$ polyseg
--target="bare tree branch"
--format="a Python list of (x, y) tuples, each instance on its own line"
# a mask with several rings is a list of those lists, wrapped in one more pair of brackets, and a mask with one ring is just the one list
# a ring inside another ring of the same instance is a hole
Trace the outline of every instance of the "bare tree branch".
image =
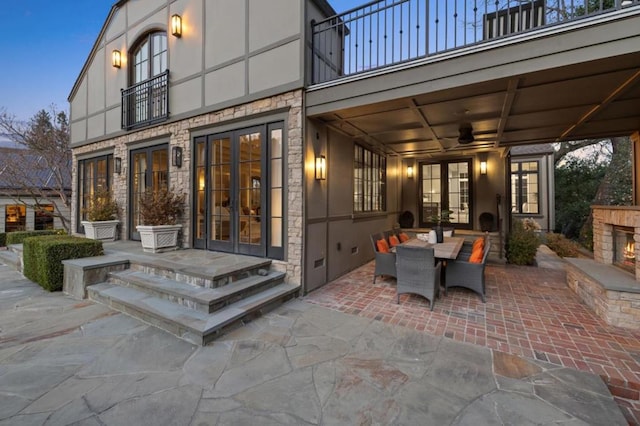
[(5, 160), (0, 168), (0, 176), (2, 184), (1, 192), (12, 198), (18, 203), (33, 209), (38, 212), (47, 213), (44, 205), (54, 205), (53, 216), (59, 218), (66, 231), (70, 231), (70, 219), (68, 214), (71, 203), (70, 195), (71, 189), (71, 151), (69, 145), (70, 138), (67, 114), (51, 106), (49, 111), (42, 110), (37, 113), (26, 123), (19, 121), (4, 109), (0, 110), (0, 130), (21, 149), (5, 149), (3, 156)]

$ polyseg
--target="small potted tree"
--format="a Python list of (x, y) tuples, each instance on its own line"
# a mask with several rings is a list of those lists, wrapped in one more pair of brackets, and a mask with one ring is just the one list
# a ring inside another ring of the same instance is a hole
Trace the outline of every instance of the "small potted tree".
[(156, 253), (175, 250), (177, 249), (178, 234), (182, 227), (178, 222), (181, 217), (184, 210), (184, 205), (185, 195), (177, 192), (169, 188), (162, 188), (154, 191), (148, 190), (140, 197), (139, 204), (139, 211), (141, 224), (136, 227), (140, 235), (142, 246), (144, 251)]
[(115, 241), (117, 233), (117, 225), (119, 224), (118, 215), (118, 207), (117, 203), (113, 198), (111, 191), (106, 188), (99, 188), (89, 200), (88, 205), (83, 211), (86, 215), (86, 220), (81, 221), (85, 231), (85, 237), (91, 239), (105, 241)]

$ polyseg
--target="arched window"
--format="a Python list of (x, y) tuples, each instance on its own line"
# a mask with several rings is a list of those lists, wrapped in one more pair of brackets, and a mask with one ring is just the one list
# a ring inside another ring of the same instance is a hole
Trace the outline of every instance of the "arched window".
[(148, 79), (159, 75), (167, 69), (167, 37), (165, 32), (152, 32), (143, 37), (138, 43), (137, 47), (132, 52), (131, 63), (133, 64), (132, 71), (132, 84), (139, 83)]
[(130, 87), (122, 91), (122, 128), (129, 129), (150, 125), (167, 119), (169, 114), (168, 109), (168, 84), (167, 37), (165, 31), (155, 31), (147, 34), (140, 38), (130, 51)]

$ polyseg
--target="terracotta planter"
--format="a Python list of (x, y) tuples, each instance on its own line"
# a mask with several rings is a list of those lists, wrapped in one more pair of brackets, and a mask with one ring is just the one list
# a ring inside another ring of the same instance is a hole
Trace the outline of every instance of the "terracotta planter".
[(137, 231), (139, 232), (143, 249), (146, 252), (158, 253), (163, 252), (177, 250), (177, 246), (178, 234), (182, 227), (182, 225), (159, 225), (155, 226), (141, 225), (137, 225)]
[(117, 233), (116, 233), (119, 222), (118, 220), (110, 220), (108, 221), (97, 221), (93, 222), (89, 221), (81, 221), (85, 231), (85, 237), (91, 239), (103, 241), (115, 241), (116, 239)]

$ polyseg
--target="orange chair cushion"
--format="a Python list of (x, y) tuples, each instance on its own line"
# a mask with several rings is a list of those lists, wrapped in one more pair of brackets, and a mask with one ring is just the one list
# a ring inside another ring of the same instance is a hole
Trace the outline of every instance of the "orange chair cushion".
[(404, 243), (410, 239), (408, 235), (406, 233), (402, 232), (399, 235), (399, 237), (400, 241)]
[[(469, 260), (470, 263), (481, 263), (482, 261), (483, 256), (484, 248), (479, 246), (473, 249), (470, 257)], [(484, 245), (483, 243), (482, 246)]]
[(390, 235), (389, 238), (389, 245), (392, 247), (394, 247), (400, 244), (400, 242), (397, 236), (393, 235)]
[(384, 239), (379, 239), (381, 240), (377, 240), (376, 245), (379, 253), (389, 253), (389, 247), (387, 241)]
[(480, 237), (474, 241), (472, 248), (472, 250), (475, 250), (479, 246), (482, 251), (484, 248), (484, 238)]

